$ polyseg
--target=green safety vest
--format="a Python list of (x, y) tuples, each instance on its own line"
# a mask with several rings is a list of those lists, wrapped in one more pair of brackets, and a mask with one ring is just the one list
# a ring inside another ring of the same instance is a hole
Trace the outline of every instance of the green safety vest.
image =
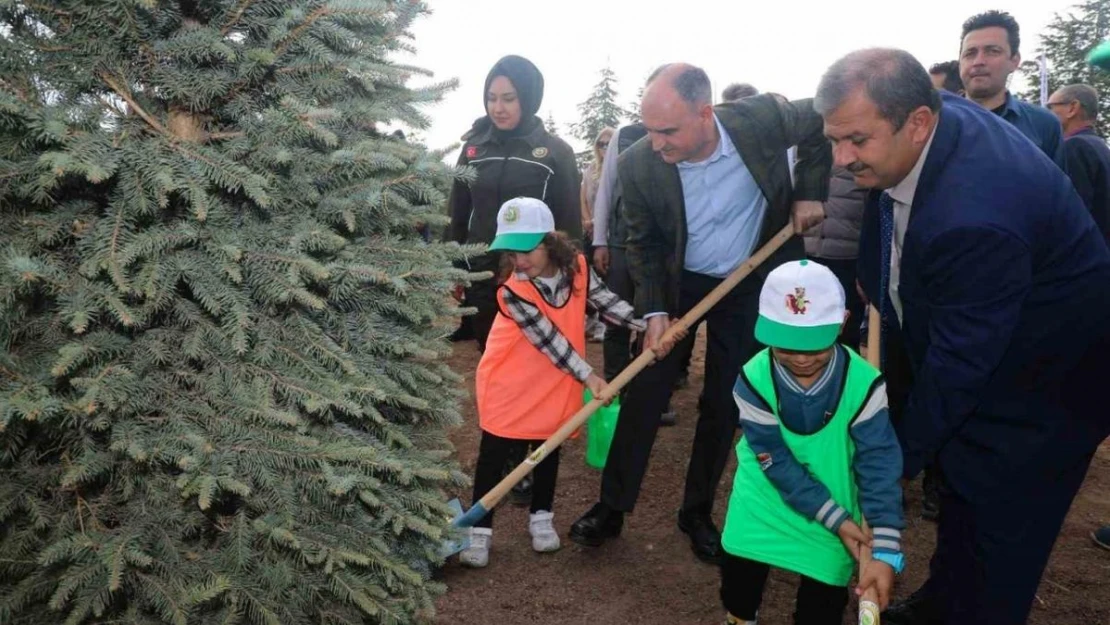
[[(759, 461), (744, 436), (736, 447), (738, 463), (722, 537), (722, 546), (727, 553), (799, 573), (829, 585), (846, 586), (854, 570), (854, 560), (837, 535), (814, 519), (805, 517), (789, 506), (762, 470)], [(853, 468), (855, 445), (849, 430), (879, 385), (879, 371), (850, 349), (844, 350), (850, 356), (839, 403), (835, 413), (826, 425), (816, 432), (808, 435), (794, 432), (782, 425), (772, 370), (773, 365), (769, 349), (764, 349), (745, 365), (741, 374), (755, 394), (762, 399), (778, 421), (784, 441), (796, 460), (804, 466), (813, 477), (828, 488), (834, 501), (847, 510), (853, 519), (859, 524), (860, 514)]]

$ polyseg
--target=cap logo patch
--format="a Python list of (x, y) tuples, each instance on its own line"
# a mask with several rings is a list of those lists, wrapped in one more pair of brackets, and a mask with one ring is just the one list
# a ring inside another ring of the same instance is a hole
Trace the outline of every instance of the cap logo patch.
[(519, 218), (519, 211), (515, 205), (511, 205), (506, 207), (503, 218), (505, 223), (508, 224), (515, 223)]
[(806, 291), (804, 287), (795, 287), (794, 294), (787, 294), (785, 298), (786, 308), (792, 313), (796, 315), (805, 315), (809, 302), (806, 298)]
[(544, 147), (536, 147), (532, 152), (532, 156), (535, 158), (543, 158), (547, 156), (549, 152), (548, 148)]

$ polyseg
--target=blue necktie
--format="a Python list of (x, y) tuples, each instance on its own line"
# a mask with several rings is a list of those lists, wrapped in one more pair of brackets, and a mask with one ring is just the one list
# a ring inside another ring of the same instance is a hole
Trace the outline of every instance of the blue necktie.
[[(891, 323), (891, 315), (894, 314), (889, 296), (890, 274), (894, 228), (893, 210), (894, 202), (889, 193), (884, 191), (881, 195), (879, 201), (879, 231), (881, 247), (881, 262), (879, 302), (879, 308), (881, 323), (881, 336), (886, 336)], [(885, 369), (885, 339), (881, 344), (880, 359), (881, 364)]]

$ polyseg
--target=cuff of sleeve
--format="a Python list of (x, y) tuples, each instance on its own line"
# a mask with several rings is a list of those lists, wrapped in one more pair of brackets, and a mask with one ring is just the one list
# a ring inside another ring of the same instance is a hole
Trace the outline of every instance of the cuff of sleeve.
[(872, 528), (874, 541), (872, 547), (874, 552), (879, 552), (895, 554), (901, 553), (901, 531), (891, 528)]
[(580, 360), (580, 365), (574, 367), (574, 375), (578, 382), (585, 383), (588, 378), (593, 374), (593, 367), (583, 359)]
[(815, 517), (817, 521), (821, 523), (832, 532), (837, 532), (841, 524), (849, 518), (847, 510), (837, 504), (830, 498), (821, 508)]
[(665, 312), (651, 312), (653, 313), (648, 313), (643, 316), (644, 321), (645, 321), (653, 317), (669, 315)]

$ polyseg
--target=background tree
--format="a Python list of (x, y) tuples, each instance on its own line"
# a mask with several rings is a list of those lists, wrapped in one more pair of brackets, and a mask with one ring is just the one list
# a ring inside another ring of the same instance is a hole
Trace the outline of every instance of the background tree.
[(1050, 94), (1061, 87), (1076, 83), (1083, 83), (1094, 87), (1099, 93), (1100, 110), (1097, 129), (1104, 134), (1110, 130), (1110, 72), (1102, 71), (1087, 64), (1086, 57), (1095, 46), (1110, 37), (1110, 0), (1088, 0), (1072, 7), (1063, 13), (1056, 13), (1040, 37), (1041, 46), (1023, 64), (1022, 68), (1027, 77), (1029, 87), (1022, 95), (1031, 102), (1039, 102), (1040, 88), (1040, 74), (1036, 59), (1043, 53), (1048, 57), (1048, 90)]
[(640, 123), (642, 120), (640, 109), (642, 99), (645, 87), (642, 86), (638, 88), (635, 100), (629, 104), (627, 111), (628, 123)]
[(629, 118), (629, 113), (617, 104), (618, 94), (616, 88), (617, 79), (612, 70), (607, 67), (602, 69), (600, 73), (601, 77), (590, 96), (578, 106), (579, 116), (579, 121), (571, 126), (571, 135), (591, 145), (601, 130), (606, 127), (618, 128), (624, 119)]
[(546, 129), (551, 135), (556, 136), (560, 136), (560, 132), (559, 127), (551, 111), (549, 111), (547, 116), (544, 121), (544, 125)]
[(446, 169), (437, 155), (374, 128), (395, 121), (417, 129), (428, 125), (419, 105), (437, 101), (450, 83), (417, 90), (406, 85), (417, 69), (392, 60), (410, 49), (408, 28), (427, 8), (416, 0), (60, 0), (37, 2), (2, 0), (0, 12), (0, 446), (0, 623), (259, 624), (408, 623), (430, 613), (438, 586), (423, 572), (435, 561), (447, 512), (444, 491), (463, 483), (444, 432), (457, 422), (461, 380), (442, 363), (454, 308), (446, 292), (467, 275), (451, 268), (451, 261), (472, 250), (423, 243), (415, 229), (423, 221), (442, 226)]

